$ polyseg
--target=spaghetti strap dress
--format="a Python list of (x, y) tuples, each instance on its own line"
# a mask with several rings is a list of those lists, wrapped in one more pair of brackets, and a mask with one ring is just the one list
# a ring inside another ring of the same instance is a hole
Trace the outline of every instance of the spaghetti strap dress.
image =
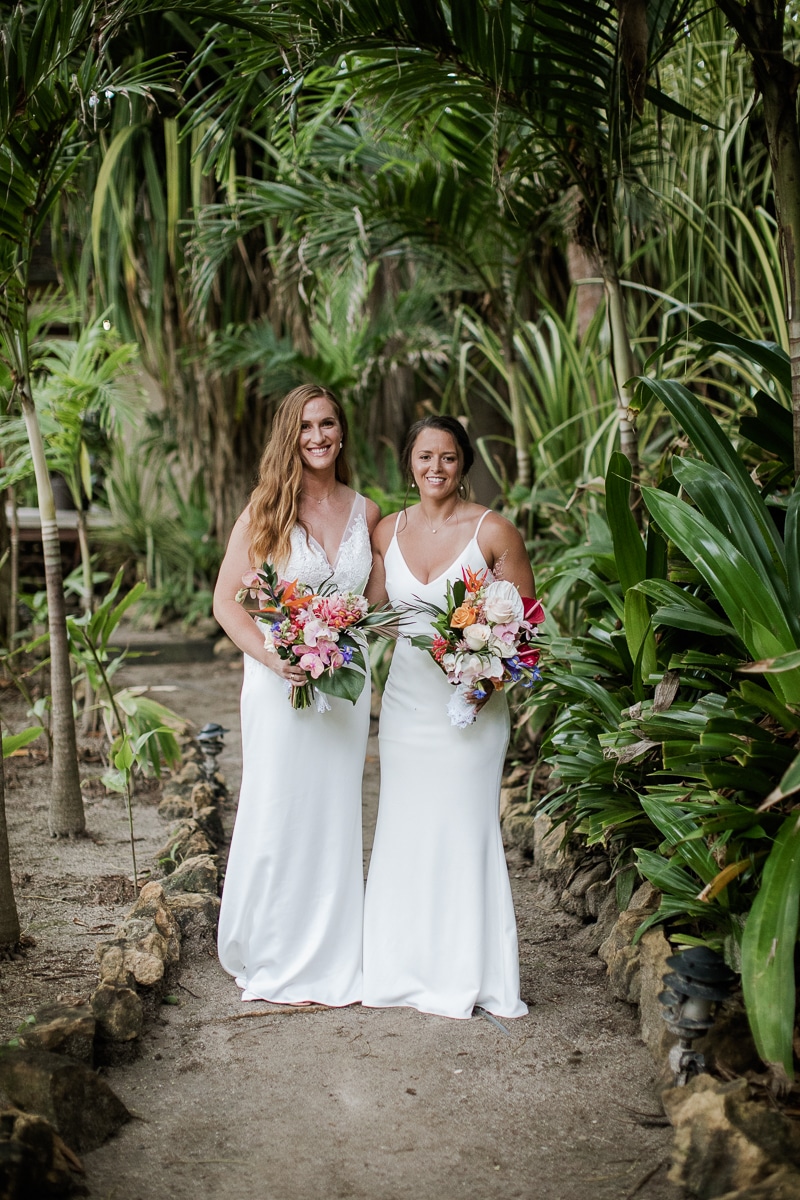
[[(244, 1001), (264, 999), (277, 1003), (315, 1002), (340, 1007), (361, 1000), (362, 972), (363, 869), (361, 825), (361, 790), (370, 715), (369, 678), (356, 704), (329, 696), (330, 711), (291, 708), (286, 682), (258, 661), (245, 654), (241, 709), (243, 776), (220, 910), (218, 953), (223, 968), (235, 977)], [(316, 587), (330, 579), (340, 590), (363, 592), (372, 563), (364, 497), (356, 495), (336, 559), (331, 565), (320, 544), (298, 527), (291, 532), (291, 558), (282, 575)]]
[[(505, 1018), (522, 1017), (528, 1010), (520, 998), (516, 923), (499, 822), (499, 791), (509, 735), (509, 716), (505, 694), (495, 692), (469, 728), (451, 726), (446, 709), (453, 689), (428, 652), (413, 647), (406, 635), (397, 640), (382, 704), (380, 727), (381, 784), (378, 819), (368, 877), (365, 904), (363, 1004), (372, 1007), (408, 1006), (420, 1011), (455, 1018), (469, 1018), (477, 1006)], [(456, 581), (465, 567), (477, 572), (487, 567), (477, 539), (483, 516), (471, 540), (441, 576), (423, 585), (410, 571), (397, 540), (397, 524), (385, 557), (387, 594), (392, 605), (443, 604), (447, 580)], [(430, 620), (417, 612), (404, 627), (407, 635), (430, 633)]]

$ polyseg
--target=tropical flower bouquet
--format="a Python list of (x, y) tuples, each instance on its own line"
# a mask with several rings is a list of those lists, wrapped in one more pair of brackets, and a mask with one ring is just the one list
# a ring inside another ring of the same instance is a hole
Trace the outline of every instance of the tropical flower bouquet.
[(324, 693), (356, 702), (366, 682), (366, 668), (364, 634), (370, 631), (386, 636), (397, 627), (397, 614), (385, 608), (370, 608), (364, 595), (338, 591), (333, 584), (324, 585), (317, 591), (298, 581), (281, 580), (272, 566), (265, 562), (261, 567), (242, 576), (243, 586), (237, 593), (236, 600), (245, 605), (259, 623), (264, 633), (266, 649), (308, 672), (308, 683), (290, 687), (289, 699), (294, 709), (308, 708), (315, 701), (320, 712), (330, 707), (324, 697)]
[(448, 582), (444, 608), (422, 603), (421, 610), (430, 614), (435, 632), (431, 635), (417, 635), (410, 639), (414, 645), (429, 652), (456, 689), (447, 710), (453, 725), (463, 728), (473, 723), (484, 700), (495, 690), (502, 690), (508, 683), (518, 683), (527, 689), (540, 678), (538, 666), (539, 650), (531, 644), (546, 616), (539, 600), (521, 597), (518, 588), (508, 581), (495, 580), (490, 570), (474, 572), (463, 569), (461, 580)]

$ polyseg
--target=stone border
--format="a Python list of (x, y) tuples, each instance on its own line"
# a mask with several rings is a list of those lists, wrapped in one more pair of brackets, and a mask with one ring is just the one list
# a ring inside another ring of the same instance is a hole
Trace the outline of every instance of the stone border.
[(214, 941), (220, 904), (217, 853), (224, 841), (220, 806), (229, 794), (224, 778), (219, 772), (209, 784), (200, 769), (201, 755), (193, 738), (184, 751), (181, 770), (165, 782), (158, 813), (167, 820), (179, 820), (156, 855), (154, 878), (147, 882), (111, 938), (95, 947), (100, 981), (88, 1000), (76, 1005), (52, 1004), (39, 1009), (12, 1045), (0, 1048), (0, 1083), (14, 1107), (0, 1111), (0, 1190), (5, 1200), (28, 1200), (37, 1195), (64, 1196), (74, 1194), (75, 1174), (84, 1170), (76, 1155), (97, 1148), (130, 1119), (130, 1113), (94, 1068), (129, 1061), (138, 1053), (140, 1034), (176, 981), (182, 948), (191, 941), (202, 945)]
[(658, 998), (672, 948), (659, 925), (633, 940), (643, 920), (658, 909), (660, 893), (647, 882), (634, 891), (626, 910), (620, 912), (609, 861), (603, 852), (583, 846), (563, 846), (564, 832), (528, 798), (527, 784), (502, 788), (500, 812), (504, 841), (532, 858), (539, 879), (555, 893), (562, 908), (587, 923), (575, 941), (589, 954), (596, 953), (607, 966), (608, 985), (616, 998), (638, 1007), (641, 1036), (661, 1070), (661, 1099), (675, 1132), (670, 1180), (701, 1200), (800, 1200), (800, 1141), (795, 1124), (763, 1100), (756, 1099), (748, 1077), (763, 1072), (740, 1001), (726, 1004), (708, 1036), (694, 1044), (723, 1078), (702, 1074), (683, 1087), (674, 1087), (667, 1059), (676, 1040), (666, 1027)]

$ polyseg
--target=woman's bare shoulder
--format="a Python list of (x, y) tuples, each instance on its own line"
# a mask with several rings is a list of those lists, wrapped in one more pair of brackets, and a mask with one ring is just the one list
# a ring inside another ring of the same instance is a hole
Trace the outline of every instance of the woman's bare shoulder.
[(398, 518), (398, 513), (392, 513), (379, 520), (373, 531), (373, 545), (379, 552), (383, 553), (387, 549), (395, 530), (395, 526)]

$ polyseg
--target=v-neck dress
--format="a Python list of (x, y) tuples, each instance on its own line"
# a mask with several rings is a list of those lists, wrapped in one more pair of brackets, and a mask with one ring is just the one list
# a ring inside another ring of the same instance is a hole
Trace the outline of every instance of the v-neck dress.
[[(363, 903), (361, 789), (370, 714), (369, 679), (356, 704), (330, 696), (330, 711), (291, 708), (286, 682), (258, 661), (245, 654), (241, 709), (243, 764), (242, 783), (223, 892), (218, 935), (218, 958), (242, 990), (242, 999), (291, 1003), (314, 1001), (335, 1007), (361, 1000), (361, 946)], [(331, 566), (321, 545), (298, 527), (291, 532), (291, 558), (280, 574), (315, 587), (330, 579), (342, 590), (363, 592), (372, 562), (364, 497), (356, 496), (335, 562)]]
[[(367, 883), (365, 909), (363, 1004), (372, 1007), (405, 1006), (451, 1018), (469, 1018), (477, 1005), (503, 1018), (523, 1016), (528, 1010), (520, 998), (516, 923), (499, 822), (499, 788), (509, 733), (509, 717), (505, 694), (495, 692), (469, 728), (452, 727), (446, 710), (453, 689), (428, 652), (413, 647), (407, 636), (430, 632), (430, 621), (422, 612), (407, 623), (395, 649), (383, 699), (380, 726), (381, 787), (378, 818)], [(444, 604), (447, 580), (460, 579), (464, 566), (478, 572), (488, 566), (478, 544), (479, 524), (473, 537), (446, 571), (424, 585), (413, 575), (405, 561), (395, 533), (385, 556), (387, 594), (392, 605)]]

